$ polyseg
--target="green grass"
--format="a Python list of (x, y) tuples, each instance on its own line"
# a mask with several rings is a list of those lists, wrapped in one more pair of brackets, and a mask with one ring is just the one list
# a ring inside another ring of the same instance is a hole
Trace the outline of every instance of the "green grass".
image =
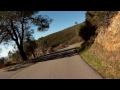
[(102, 63), (100, 59), (92, 55), (91, 55), (89, 51), (84, 51), (80, 53), (81, 57), (93, 68), (97, 70), (104, 78), (105, 76), (105, 74), (104, 73), (106, 69), (106, 67), (102, 65)]

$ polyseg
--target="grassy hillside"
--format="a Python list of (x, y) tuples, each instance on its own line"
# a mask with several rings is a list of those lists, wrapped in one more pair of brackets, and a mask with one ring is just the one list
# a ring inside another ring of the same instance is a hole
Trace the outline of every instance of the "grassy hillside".
[[(80, 41), (81, 40), (79, 36), (79, 29), (81, 24), (78, 24), (73, 26), (60, 31), (49, 35), (45, 37), (44, 36), (44, 41), (47, 43), (48, 47), (56, 47), (60, 45), (61, 44), (73, 44)], [(40, 39), (38, 39), (37, 42), (40, 42)]]
[(116, 11), (88, 11), (86, 15), (86, 23), (81, 31), (82, 38), (86, 41), (84, 42), (79, 50), (82, 57), (85, 61), (99, 72), (103, 76), (108, 79), (120, 79), (120, 28), (119, 30), (120, 22), (120, 13)]

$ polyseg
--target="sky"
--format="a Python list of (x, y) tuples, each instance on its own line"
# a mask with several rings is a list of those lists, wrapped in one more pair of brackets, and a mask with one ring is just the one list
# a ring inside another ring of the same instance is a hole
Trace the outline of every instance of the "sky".
[[(84, 21), (85, 21), (85, 15), (86, 11), (40, 11), (40, 14), (43, 15), (48, 15), (49, 17), (49, 18), (53, 19), (53, 21), (50, 25), (50, 27), (47, 31), (41, 32), (37, 32), (39, 31), (35, 30), (34, 35), (33, 33), (35, 39), (37, 39), (41, 37), (43, 37), (56, 32), (60, 31), (64, 29), (72, 26), (75, 25), (75, 22), (80, 23)], [(2, 43), (2, 45), (0, 45), (1, 50), (2, 48), (2, 53), (0, 53), (0, 57), (5, 57), (7, 56), (9, 51), (13, 49), (13, 46), (11, 45), (5, 45), (5, 47)], [(32, 27), (35, 29), (36, 29), (36, 27)]]

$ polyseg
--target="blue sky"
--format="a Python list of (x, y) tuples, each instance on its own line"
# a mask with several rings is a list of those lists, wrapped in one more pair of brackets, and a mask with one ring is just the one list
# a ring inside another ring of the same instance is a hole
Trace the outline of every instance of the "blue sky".
[[(53, 21), (50, 25), (50, 29), (49, 27), (48, 31), (42, 32), (37, 32), (39, 31), (35, 30), (34, 36), (36, 40), (37, 39), (43, 36), (45, 36), (53, 33), (56, 32), (60, 31), (71, 26), (75, 25), (75, 22), (81, 23), (82, 22), (85, 20), (85, 15), (86, 11), (41, 11), (40, 14), (43, 15), (48, 15), (52, 20), (53, 18)], [(0, 45), (0, 48), (2, 48), (2, 54), (1, 52), (0, 57), (5, 56), (9, 55), (8, 54), (8, 50), (9, 51), (13, 49), (11, 45), (5, 47), (4, 45)], [(34, 26), (34, 29), (37, 29), (35, 28)]]

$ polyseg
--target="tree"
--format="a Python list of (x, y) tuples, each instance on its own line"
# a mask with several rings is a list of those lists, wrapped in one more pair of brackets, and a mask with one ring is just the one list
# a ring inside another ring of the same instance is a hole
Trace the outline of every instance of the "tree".
[(0, 67), (3, 67), (4, 65), (4, 58), (0, 58)]
[(1, 54), (2, 50), (0, 47), (0, 52)]
[(87, 11), (86, 16), (86, 21), (88, 22), (93, 26), (98, 27), (96, 28), (103, 26), (101, 27), (106, 27), (110, 24), (109, 20), (110, 21), (112, 17), (116, 15), (118, 12), (119, 11)]
[(48, 45), (45, 39), (43, 38), (45, 37), (41, 37), (40, 39), (39, 37), (38, 43), (37, 43), (39, 47), (40, 45), (40, 48), (44, 55), (46, 53), (48, 46)]
[(16, 52), (12, 53), (10, 60), (14, 62), (20, 62), (22, 59), (18, 51), (14, 51)]
[(30, 35), (29, 34), (24, 45), (25, 51), (26, 52), (28, 56), (32, 54), (34, 57), (35, 59), (35, 55), (34, 52), (37, 47), (37, 44), (33, 37)]
[(37, 26), (38, 27), (38, 31), (43, 31), (48, 29), (49, 28), (49, 24), (52, 22), (52, 18), (51, 20), (48, 16), (42, 16), (38, 14), (38, 11), (0, 11), (0, 43), (4, 42), (8, 42), (7, 43), (11, 41), (14, 41), (16, 44), (20, 54), (23, 60), (27, 60), (27, 56), (24, 50), (23, 46), (24, 46), (23, 44), (26, 40), (27, 37), (26, 37), (28, 33), (32, 32), (31, 31), (31, 27), (33, 26)]
[(78, 23), (79, 22), (75, 22), (76, 26)]
[(8, 53), (8, 57), (11, 58), (12, 52), (10, 50)]

